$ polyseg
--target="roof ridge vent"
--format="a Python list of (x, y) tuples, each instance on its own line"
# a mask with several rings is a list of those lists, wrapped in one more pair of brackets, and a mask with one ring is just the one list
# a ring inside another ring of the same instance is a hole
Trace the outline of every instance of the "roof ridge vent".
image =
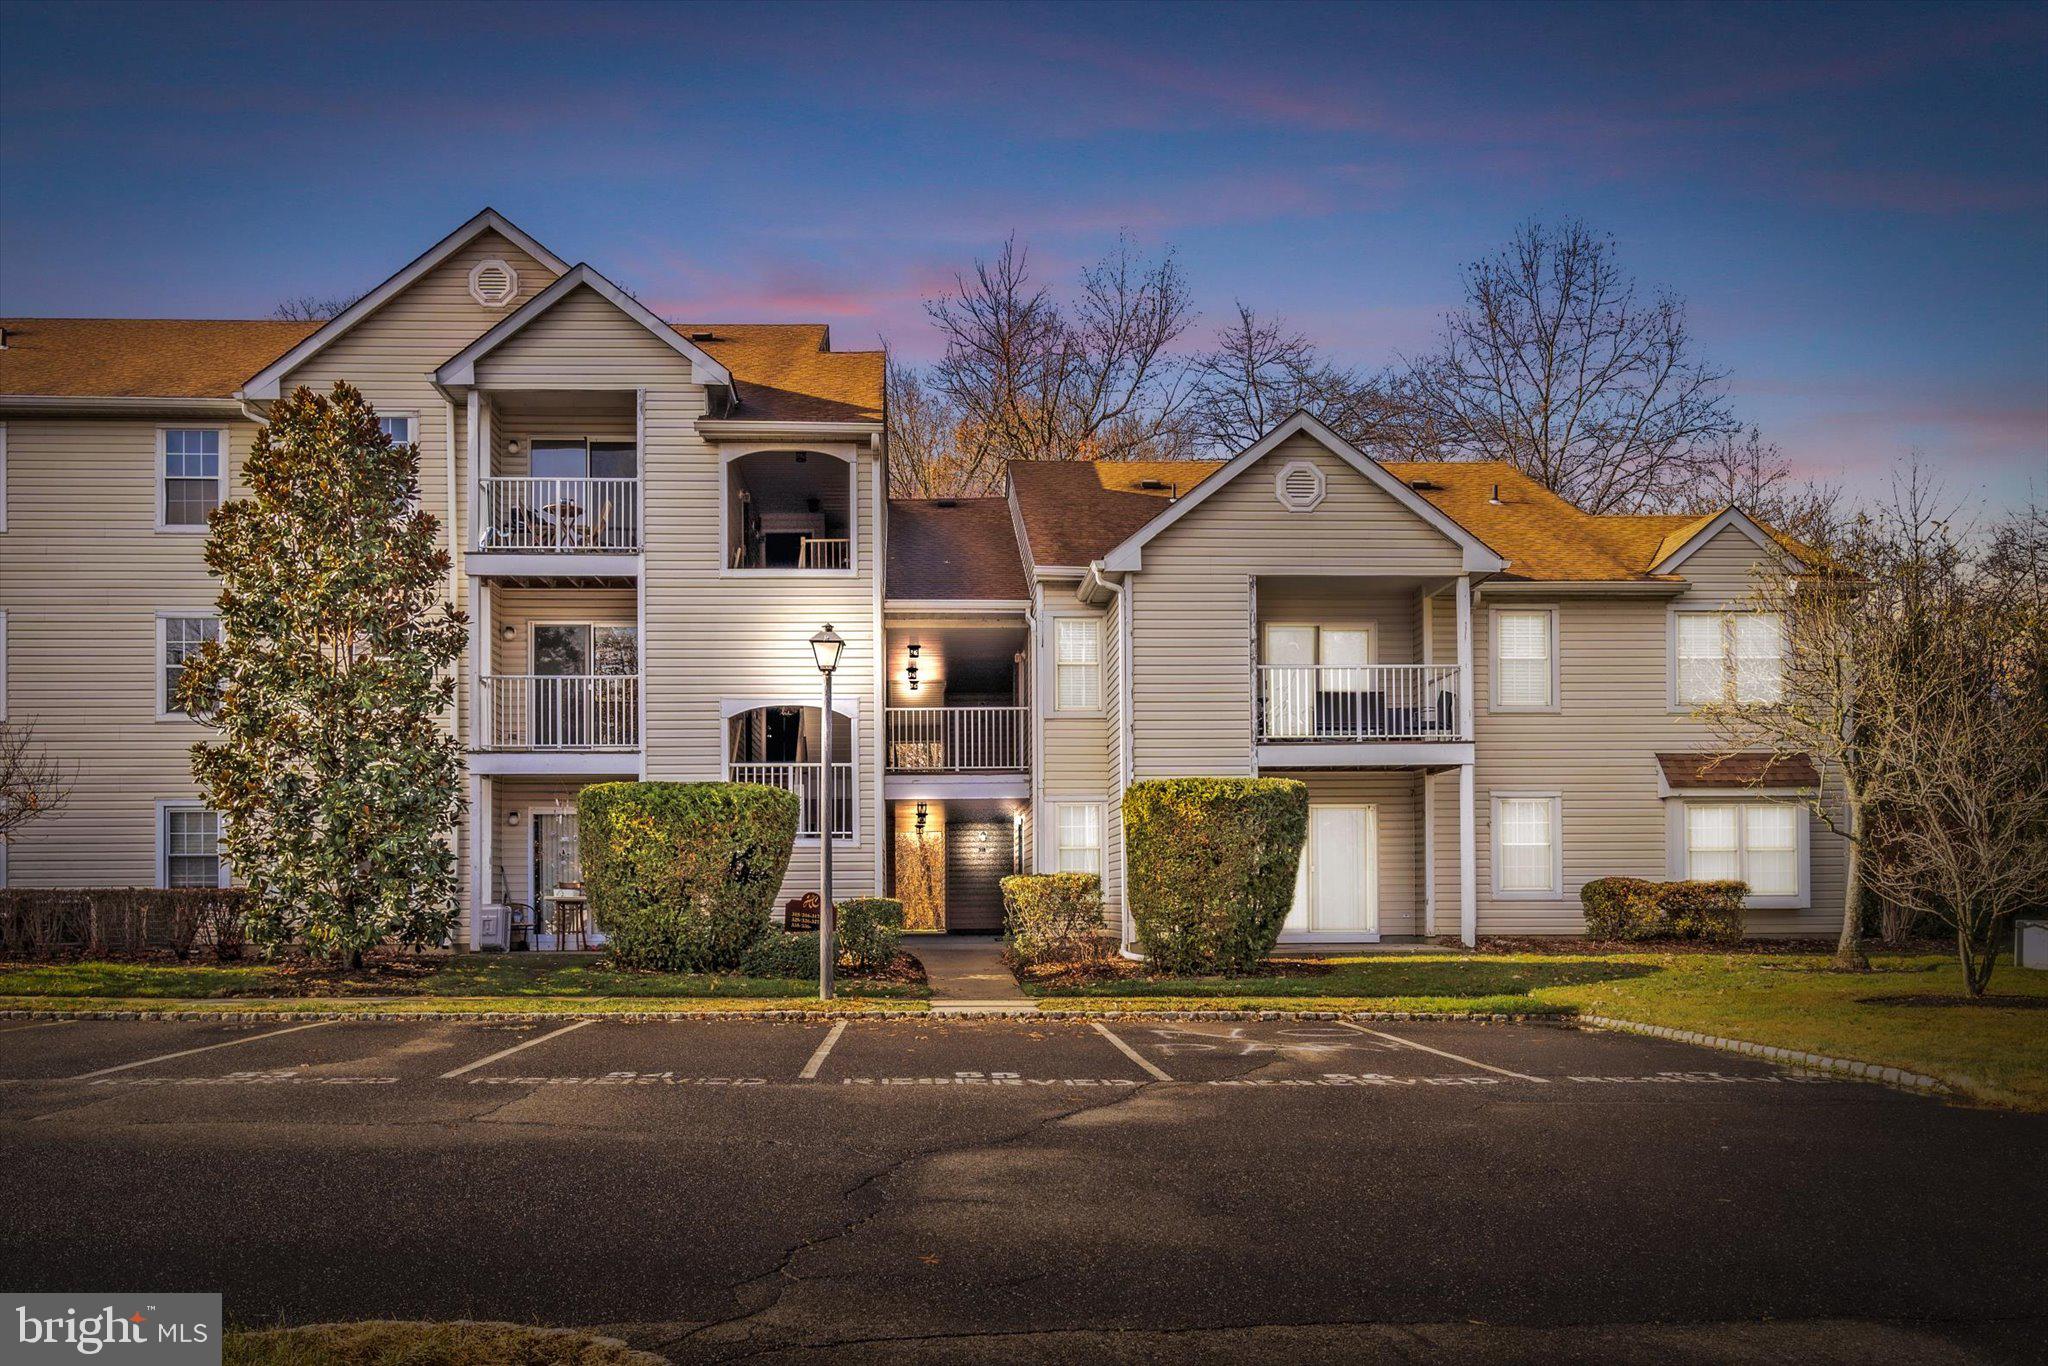
[(714, 331), (707, 329), (703, 330), (693, 330), (687, 334), (689, 340), (693, 342), (709, 342), (718, 340)]

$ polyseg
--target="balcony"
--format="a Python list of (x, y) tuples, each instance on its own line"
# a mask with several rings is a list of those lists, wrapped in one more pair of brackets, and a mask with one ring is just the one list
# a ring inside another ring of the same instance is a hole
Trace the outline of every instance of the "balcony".
[[(729, 781), (759, 784), (781, 788), (797, 795), (801, 802), (797, 834), (799, 838), (818, 838), (820, 827), (823, 765), (815, 762), (762, 762), (747, 761), (729, 763)], [(834, 838), (850, 838), (854, 831), (855, 787), (852, 763), (834, 763), (831, 800), (831, 827)]]
[(1460, 727), (1461, 670), (1455, 665), (1371, 665), (1318, 666), (1258, 665), (1259, 694), (1257, 732), (1259, 742), (1445, 742), (1469, 740)]
[(526, 554), (631, 554), (640, 551), (641, 480), (635, 478), (502, 477), (495, 476), (479, 480), (479, 550)]
[(1023, 772), (1028, 766), (1029, 709), (1021, 706), (943, 706), (919, 708), (890, 707), (887, 711), (887, 767), (891, 773), (972, 773)]
[(638, 719), (640, 678), (637, 674), (573, 675), (487, 675), (479, 678), (478, 716), (481, 727), (479, 746), (482, 750), (529, 752), (586, 751), (631, 751), (640, 748)]

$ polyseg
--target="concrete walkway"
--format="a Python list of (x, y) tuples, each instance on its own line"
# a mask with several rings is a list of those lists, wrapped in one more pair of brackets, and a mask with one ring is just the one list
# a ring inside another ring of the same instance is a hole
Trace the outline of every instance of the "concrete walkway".
[(1036, 1003), (1022, 993), (1001, 955), (1001, 940), (993, 936), (923, 935), (906, 937), (904, 946), (924, 964), (932, 993), (931, 1010), (938, 1014), (1012, 1013), (1037, 1010)]

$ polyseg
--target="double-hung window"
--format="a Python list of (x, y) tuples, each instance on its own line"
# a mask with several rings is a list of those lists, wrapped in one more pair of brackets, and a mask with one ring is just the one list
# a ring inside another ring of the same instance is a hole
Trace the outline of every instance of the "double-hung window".
[(224, 869), (219, 850), (219, 817), (215, 811), (194, 805), (166, 805), (161, 808), (162, 885), (170, 888), (225, 886)]
[(415, 442), (415, 419), (410, 415), (383, 415), (378, 418), (378, 426), (390, 440), (393, 445), (405, 445)]
[(1552, 795), (1501, 796), (1494, 798), (1495, 893), (1531, 897), (1561, 895), (1560, 799)]
[(1752, 898), (1791, 898), (1800, 895), (1800, 807), (1786, 803), (1753, 802), (1733, 803), (1687, 803), (1684, 810), (1684, 875), (1692, 880), (1740, 880), (1748, 884)]
[(1493, 706), (1498, 710), (1550, 710), (1557, 706), (1556, 688), (1555, 611), (1549, 608), (1502, 608), (1491, 613), (1494, 653), (1493, 668)]
[(159, 432), (159, 527), (168, 530), (205, 530), (211, 512), (219, 505), (223, 494), (226, 464), (226, 435), (225, 430), (168, 428)]
[(1688, 611), (1675, 614), (1675, 701), (1684, 708), (1723, 700), (1744, 704), (1773, 704), (1783, 699), (1786, 640), (1783, 618), (1774, 613), (1727, 611), (1698, 612)]
[(1056, 871), (1102, 874), (1102, 829), (1103, 807), (1096, 803), (1061, 803), (1056, 806)]
[(1096, 617), (1063, 616), (1054, 618), (1055, 686), (1055, 710), (1062, 712), (1092, 712), (1102, 708), (1101, 650), (1101, 621)]
[(191, 714), (179, 701), (178, 686), (186, 661), (201, 645), (218, 639), (220, 625), (218, 617), (203, 615), (167, 615), (159, 616), (159, 680), (158, 715), (160, 719), (180, 718)]

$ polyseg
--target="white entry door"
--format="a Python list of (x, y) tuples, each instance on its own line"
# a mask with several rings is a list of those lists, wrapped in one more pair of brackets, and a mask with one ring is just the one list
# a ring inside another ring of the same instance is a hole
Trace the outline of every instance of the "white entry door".
[(1282, 930), (1288, 935), (1367, 939), (1377, 937), (1377, 814), (1374, 806), (1359, 804), (1312, 804), (1309, 811), (1308, 835), (1296, 881), (1293, 906)]

